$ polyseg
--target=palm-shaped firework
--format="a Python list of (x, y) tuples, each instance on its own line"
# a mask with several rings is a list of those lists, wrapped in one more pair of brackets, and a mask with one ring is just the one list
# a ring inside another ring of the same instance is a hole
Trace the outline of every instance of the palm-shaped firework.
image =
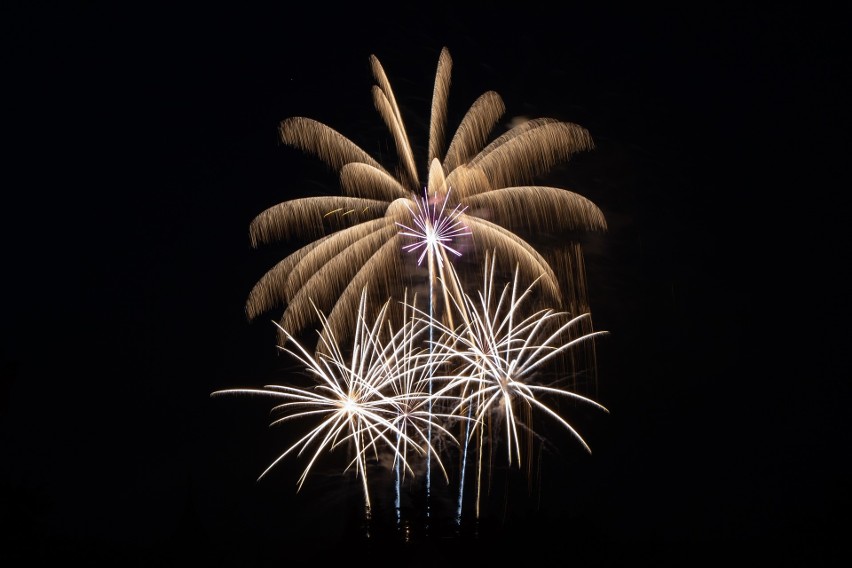
[[(252, 288), (246, 306), (250, 320), (277, 306), (286, 306), (280, 327), (296, 332), (316, 320), (312, 302), (328, 315), (329, 325), (341, 339), (353, 329), (353, 316), (361, 291), (369, 284), (373, 303), (380, 306), (386, 297), (402, 298), (402, 290), (416, 286), (401, 254), (411, 239), (400, 227), (414, 227), (421, 196), (457, 214), (457, 221), (465, 226), (469, 248), (481, 251), (496, 250), (509, 267), (518, 266), (525, 277), (542, 279), (542, 291), (549, 300), (561, 305), (564, 291), (568, 291), (565, 308), (576, 313), (587, 311), (582, 255), (578, 242), (568, 237), (553, 253), (564, 260), (547, 259), (518, 234), (522, 231), (574, 231), (605, 230), (606, 224), (600, 209), (588, 199), (565, 189), (529, 184), (577, 152), (594, 147), (589, 133), (579, 125), (546, 118), (527, 121), (487, 142), (505, 108), (499, 94), (489, 91), (480, 96), (464, 115), (445, 153), (444, 149), (452, 59), (447, 49), (440, 51), (432, 99), (428, 156), (417, 161), (391, 86), (377, 57), (371, 56), (374, 103), (394, 139), (400, 163), (393, 173), (338, 131), (307, 117), (292, 117), (280, 124), (281, 141), (315, 156), (339, 173), (343, 195), (300, 198), (279, 203), (258, 214), (249, 227), (253, 246), (295, 237), (316, 239), (272, 267)], [(555, 273), (553, 266), (565, 267), (565, 273)], [(417, 167), (426, 169), (425, 184)], [(446, 257), (446, 250), (436, 250), (437, 255)]]

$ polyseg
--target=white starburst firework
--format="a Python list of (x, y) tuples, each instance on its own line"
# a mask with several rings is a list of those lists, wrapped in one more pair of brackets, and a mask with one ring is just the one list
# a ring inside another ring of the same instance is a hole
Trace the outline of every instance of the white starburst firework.
[[(486, 431), (486, 425), (503, 425), (509, 466), (521, 462), (520, 428), (533, 431), (532, 420), (533, 412), (538, 411), (560, 423), (590, 452), (590, 448), (575, 428), (547, 402), (552, 398), (565, 398), (589, 404), (608, 413), (604, 406), (573, 391), (537, 381), (537, 373), (558, 355), (607, 332), (601, 331), (583, 333), (575, 329), (589, 314), (570, 317), (567, 313), (546, 309), (530, 312), (525, 305), (537, 281), (519, 292), (517, 271), (512, 282), (497, 291), (494, 280), (494, 262), (486, 258), (483, 285), (475, 300), (465, 293), (462, 302), (454, 305), (461, 314), (462, 324), (453, 329), (434, 318), (430, 320), (443, 336), (435, 342), (434, 351), (457, 363), (449, 375), (433, 378), (446, 381), (459, 392), (460, 402), (452, 412), (471, 416), (477, 427), (471, 430), (470, 436), (479, 436), (480, 468), (482, 461), (482, 440), (501, 433)], [(496, 420), (486, 420), (490, 415)]]
[[(312, 354), (287, 330), (281, 329), (293, 347), (282, 345), (278, 347), (300, 362), (317, 383), (309, 388), (269, 385), (259, 389), (231, 389), (212, 392), (212, 396), (234, 394), (271, 396), (285, 401), (273, 408), (275, 415), (283, 415), (272, 422), (271, 427), (295, 419), (319, 418), (319, 422), (278, 457), (260, 475), (259, 480), (293, 451), (300, 455), (311, 447), (313, 452), (298, 481), (300, 489), (320, 456), (345, 444), (351, 448), (352, 458), (345, 470), (354, 467), (362, 482), (367, 515), (371, 505), (367, 473), (368, 457), (378, 461), (380, 452), (393, 452), (394, 463), (413, 473), (410, 461), (411, 454), (430, 455), (440, 464), (440, 458), (426, 439), (423, 428), (437, 428), (451, 439), (452, 435), (434, 420), (449, 418), (424, 410), (435, 398), (448, 397), (446, 390), (433, 394), (426, 392), (424, 379), (439, 362), (435, 355), (417, 351), (418, 339), (424, 332), (426, 323), (419, 319), (410, 319), (398, 332), (386, 327), (389, 301), (384, 305), (373, 322), (369, 323), (365, 317), (367, 290), (362, 293), (353, 344), (348, 352), (335, 342), (333, 334), (319, 334), (324, 348)], [(318, 313), (321, 323), (328, 324), (325, 315)]]

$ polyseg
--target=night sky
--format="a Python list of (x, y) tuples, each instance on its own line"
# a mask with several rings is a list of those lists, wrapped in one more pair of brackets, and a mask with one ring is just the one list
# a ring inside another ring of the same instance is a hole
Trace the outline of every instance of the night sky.
[[(447, 566), (504, 560), (508, 549), (532, 563), (558, 560), (566, 565), (697, 565), (701, 560), (821, 563), (849, 555), (849, 373), (841, 371), (844, 284), (848, 221), (840, 204), (848, 188), (848, 67), (842, 55), (849, 19), (790, 7), (720, 9), (711, 5), (662, 11), (600, 7), (458, 9), (448, 4), (255, 9), (154, 9), (87, 3), (48, 10), (6, 2), (2, 14), (5, 146), (2, 238), (5, 269), (0, 424), (0, 561), (5, 568), (76, 559), (103, 566), (284, 566), (314, 559), (339, 561), (352, 555), (378, 566)], [(369, 55), (377, 55), (389, 77), (411, 137), (424, 147), (435, 69), (442, 46), (453, 55), (449, 126), (486, 90), (498, 91), (507, 105), (506, 117), (554, 117), (588, 128), (598, 147), (554, 171), (550, 184), (571, 189), (598, 203), (610, 225), (585, 251), (594, 326), (611, 334), (598, 342), (598, 400), (611, 412), (580, 417), (591, 456), (564, 442), (543, 458), (541, 479), (528, 498), (516, 487), (502, 513), (494, 511), (481, 535), (410, 542), (364, 538), (359, 523), (360, 486), (350, 476), (326, 466), (295, 491), (303, 460), (290, 460), (258, 483), (257, 477), (285, 446), (287, 431), (269, 428), (269, 400), (209, 397), (217, 389), (282, 382), (293, 365), (275, 349), (274, 312), (249, 323), (243, 308), (252, 285), (296, 244), (251, 248), (248, 223), (267, 207), (295, 197), (339, 194), (336, 178), (318, 161), (280, 143), (278, 123), (289, 116), (314, 117), (394, 164), (393, 143), (372, 103)]]

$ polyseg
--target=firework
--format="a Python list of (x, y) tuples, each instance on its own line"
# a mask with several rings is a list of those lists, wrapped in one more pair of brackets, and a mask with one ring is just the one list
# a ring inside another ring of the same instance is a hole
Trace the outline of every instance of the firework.
[(458, 204), (452, 211), (446, 211), (450, 191), (441, 198), (430, 199), (424, 191), (424, 197), (417, 201), (417, 211), (411, 211), (411, 217), (416, 228), (409, 227), (401, 223), (397, 223), (403, 230), (400, 234), (414, 238), (413, 242), (403, 246), (403, 250), (407, 252), (422, 250), (417, 262), (420, 266), (427, 254), (435, 258), (440, 266), (444, 265), (443, 259), (447, 252), (459, 257), (463, 254), (451, 246), (456, 238), (471, 235), (470, 231), (459, 218), (464, 211)]
[(486, 258), (482, 286), (475, 299), (465, 293), (463, 302), (454, 306), (462, 315), (463, 324), (454, 330), (431, 317), (429, 323), (441, 332), (442, 338), (436, 341), (436, 353), (441, 353), (456, 363), (451, 374), (441, 377), (460, 392), (460, 401), (453, 412), (464, 413), (473, 418), (475, 424), (465, 437), (465, 456), (471, 435), (479, 438), (480, 480), (484, 439), (496, 432), (486, 432), (486, 424), (503, 431), (508, 464), (521, 464), (521, 448), (520, 429), (533, 433), (532, 417), (537, 412), (555, 420), (570, 432), (588, 452), (592, 450), (572, 425), (547, 403), (549, 399), (564, 398), (588, 404), (608, 413), (606, 408), (594, 401), (571, 390), (551, 384), (542, 384), (538, 375), (550, 361), (562, 353), (608, 333), (604, 331), (584, 332), (578, 324), (588, 318), (588, 313), (573, 317), (553, 309), (529, 310), (528, 303), (536, 282), (521, 290), (518, 285), (517, 271), (514, 279), (498, 290), (495, 284), (495, 262)]
[[(310, 197), (282, 202), (261, 212), (249, 225), (252, 246), (295, 237), (316, 239), (283, 259), (264, 274), (252, 289), (245, 308), (250, 319), (277, 306), (285, 306), (280, 327), (296, 332), (315, 320), (314, 303), (327, 315), (330, 327), (340, 337), (351, 332), (360, 291), (369, 283), (376, 306), (388, 297), (401, 298), (403, 289), (411, 288), (403, 254), (405, 236), (397, 227), (416, 227), (416, 216), (422, 213), (421, 194), (432, 200), (444, 200), (443, 207), (475, 236), (472, 245), (482, 251), (493, 250), (533, 279), (542, 275), (542, 290), (557, 304), (561, 302), (560, 279), (567, 279), (572, 291), (571, 311), (583, 311), (585, 300), (581, 250), (571, 238), (564, 241), (570, 272), (557, 275), (548, 261), (517, 233), (525, 229), (571, 231), (605, 230), (606, 224), (601, 212), (593, 202), (564, 188), (526, 185), (578, 152), (594, 147), (590, 134), (579, 125), (545, 118), (527, 121), (488, 141), (506, 107), (497, 92), (485, 92), (469, 108), (444, 152), (452, 58), (445, 48), (439, 58), (432, 98), (428, 156), (416, 160), (397, 101), (381, 63), (371, 55), (374, 104), (394, 139), (400, 164), (391, 172), (351, 140), (330, 127), (307, 117), (291, 117), (280, 123), (281, 141), (320, 159), (338, 173), (343, 195)], [(427, 171), (424, 184), (418, 167)]]
[[(457, 519), (460, 523), (469, 446), (477, 447), (476, 514), (478, 519), (487, 442), (502, 442), (509, 466), (521, 465), (524, 431), (529, 442), (539, 415), (558, 422), (588, 451), (587, 443), (556, 407), (561, 399), (607, 409), (558, 381), (543, 381), (556, 357), (567, 356), (576, 371), (574, 350), (580, 346), (593, 354), (594, 339), (607, 332), (593, 331), (586, 298), (580, 234), (607, 229), (603, 214), (592, 201), (567, 189), (531, 184), (576, 153), (594, 148), (589, 132), (577, 125), (548, 118), (529, 119), (491, 138), (506, 107), (496, 92), (485, 92), (470, 106), (445, 149), (451, 61), (448, 49), (441, 50), (432, 97), (427, 157), (416, 157), (391, 85), (379, 60), (371, 55), (374, 105), (393, 138), (399, 163), (388, 170), (346, 136), (313, 119), (297, 116), (281, 121), (281, 141), (318, 158), (338, 174), (342, 195), (292, 199), (267, 208), (251, 221), (250, 236), (253, 247), (295, 237), (311, 240), (267, 271), (251, 290), (245, 308), (250, 319), (281, 305), (285, 309), (278, 323), (279, 347), (300, 363), (315, 382), (311, 387), (269, 385), (259, 389), (231, 389), (212, 393), (262, 395), (278, 399), (273, 425), (308, 419), (313, 425), (261, 474), (260, 478), (289, 455), (305, 455), (308, 462), (297, 483), (300, 489), (315, 463), (325, 454), (346, 446), (350, 459), (346, 467), (361, 479), (367, 516), (371, 507), (368, 463), (389, 463), (395, 472), (396, 512), (400, 520), (400, 487), (405, 476), (416, 476), (425, 465), (426, 517), (429, 511), (433, 460), (449, 483), (444, 450), (461, 445)], [(525, 238), (543, 233), (562, 237), (542, 254)], [(313, 349), (295, 338), (315, 321), (321, 324)], [(426, 285), (428, 308), (417, 305), (417, 294), (407, 294)], [(475, 298), (467, 293), (480, 273), (483, 279)], [(498, 273), (511, 281), (498, 289)]]
[[(345, 349), (329, 334), (320, 335), (325, 348), (312, 354), (286, 329), (281, 330), (289, 341), (279, 347), (297, 360), (316, 383), (308, 388), (289, 386), (268, 385), (260, 389), (230, 389), (213, 392), (211, 396), (232, 395), (262, 395), (283, 401), (271, 410), (275, 416), (271, 426), (298, 419), (314, 419), (316, 424), (271, 463), (260, 475), (259, 480), (288, 455), (309, 452), (308, 462), (297, 483), (301, 488), (313, 466), (322, 455), (345, 445), (353, 456), (346, 469), (354, 468), (356, 476), (361, 477), (367, 515), (371, 506), (367, 464), (369, 460), (380, 461), (380, 452), (392, 452), (394, 466), (413, 472), (410, 455), (437, 454), (423, 432), (423, 428), (436, 428), (453, 441), (452, 434), (434, 420), (450, 418), (424, 411), (424, 406), (436, 398), (451, 397), (444, 392), (426, 393), (422, 377), (442, 362), (417, 347), (426, 328), (423, 321), (412, 318), (398, 332), (387, 326), (387, 302), (371, 324), (366, 317), (366, 289), (361, 295), (353, 343)], [(328, 321), (322, 313), (317, 313), (324, 326)], [(440, 465), (440, 456), (434, 455)]]

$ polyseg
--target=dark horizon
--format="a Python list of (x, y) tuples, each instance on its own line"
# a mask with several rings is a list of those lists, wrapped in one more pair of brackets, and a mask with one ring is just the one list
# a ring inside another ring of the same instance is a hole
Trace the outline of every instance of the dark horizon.
[[(842, 337), (834, 333), (843, 262), (838, 205), (845, 97), (844, 18), (785, 7), (625, 12), (588, 7), (543, 8), (527, 17), (457, 9), (371, 14), (355, 8), (311, 9), (141, 11), (94, 5), (35, 10), (18, 6), (4, 8), (11, 150), (3, 240), (8, 265), (0, 404), (1, 562), (5, 567), (75, 559), (101, 565), (269, 566), (296, 560), (344, 560), (353, 548), (378, 565), (425, 566), (501, 561), (509, 549), (543, 563), (557, 558), (580, 565), (689, 565), (703, 560), (824, 563), (848, 557), (846, 512), (851, 502), (844, 453), (849, 446), (848, 387), (839, 365)], [(549, 184), (586, 195), (604, 211), (610, 228), (584, 249), (594, 327), (611, 332), (597, 343), (597, 399), (611, 412), (578, 416), (592, 454), (565, 443), (553, 446), (532, 489), (512, 478), (505, 510), (498, 490), (479, 538), (435, 537), (404, 545), (378, 519), (368, 540), (359, 521), (360, 487), (329, 461), (296, 492), (303, 460), (287, 460), (259, 483), (257, 477), (285, 446), (285, 433), (270, 428), (267, 400), (209, 397), (215, 390), (277, 383), (292, 373), (292, 363), (275, 350), (275, 312), (248, 322), (244, 305), (253, 284), (297, 242), (253, 249), (247, 236), (250, 220), (269, 206), (298, 196), (339, 194), (335, 178), (316, 160), (280, 143), (276, 128), (285, 117), (306, 116), (329, 125), (393, 165), (396, 153), (372, 101), (369, 55), (379, 57), (400, 102), (410, 137), (425, 146), (435, 67), (443, 46), (453, 55), (449, 126), (486, 90), (498, 91), (507, 105), (503, 126), (516, 117), (554, 117), (588, 128), (597, 146), (554, 171)]]

